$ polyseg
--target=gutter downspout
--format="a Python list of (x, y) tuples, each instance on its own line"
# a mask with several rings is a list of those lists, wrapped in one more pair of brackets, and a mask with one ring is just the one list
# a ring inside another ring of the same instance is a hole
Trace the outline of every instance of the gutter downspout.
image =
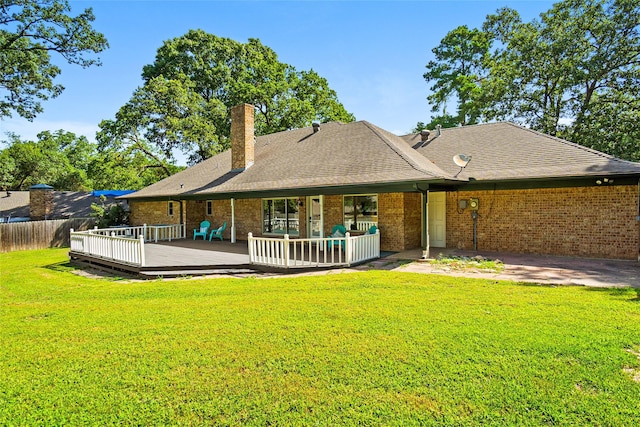
[(235, 217), (235, 199), (231, 197), (230, 201), (231, 205), (231, 243), (235, 243), (236, 241)]

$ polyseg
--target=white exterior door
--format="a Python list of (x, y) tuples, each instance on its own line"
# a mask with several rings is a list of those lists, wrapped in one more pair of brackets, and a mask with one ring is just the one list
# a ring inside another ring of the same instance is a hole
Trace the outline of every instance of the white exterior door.
[(428, 216), (429, 238), (430, 247), (435, 247), (446, 248), (446, 192), (429, 192), (428, 197)]
[(323, 238), (323, 211), (322, 196), (312, 196), (307, 198), (307, 208), (308, 224), (307, 229), (308, 238)]

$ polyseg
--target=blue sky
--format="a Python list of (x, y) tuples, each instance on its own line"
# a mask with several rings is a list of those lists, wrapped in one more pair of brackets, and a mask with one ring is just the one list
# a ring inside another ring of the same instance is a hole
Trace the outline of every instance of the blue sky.
[(181, 36), (191, 29), (201, 29), (212, 34), (245, 42), (250, 38), (258, 38), (277, 53), (280, 61), (293, 65), (298, 70), (313, 69), (326, 79), (348, 111), (354, 114), (357, 120), (366, 120), (397, 134), (408, 133), (419, 121), (428, 122), (432, 113), (427, 101), (428, 85), (422, 77), (426, 63), (434, 57), (431, 51), (449, 31), (460, 25), (479, 27), (487, 15), (506, 5), (518, 10), (524, 20), (529, 21), (550, 8), (554, 2), (537, 0), (504, 1), (254, 1), (71, 1), (72, 15), (76, 15), (86, 8), (92, 7), (95, 15), (94, 28), (107, 36), (110, 48), (99, 55), (104, 65), (86, 69), (65, 64), (58, 56), (53, 61), (62, 67), (62, 73), (57, 81), (67, 88), (59, 97), (44, 103), (44, 112), (31, 122), (16, 117), (0, 120), (0, 140), (4, 140), (6, 132), (13, 132), (25, 139), (35, 139), (38, 131), (62, 129), (86, 136), (93, 141), (101, 119), (111, 119), (141, 83), (142, 66), (153, 62), (157, 50), (165, 40)]

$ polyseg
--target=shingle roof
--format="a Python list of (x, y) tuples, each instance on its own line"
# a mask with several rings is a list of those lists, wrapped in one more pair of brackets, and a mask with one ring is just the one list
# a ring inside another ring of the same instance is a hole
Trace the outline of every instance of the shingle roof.
[(302, 188), (319, 188), (386, 183), (437, 181), (453, 178), (410, 147), (399, 137), (364, 121), (345, 124), (341, 123), (325, 123), (320, 126), (320, 130), (316, 133), (309, 127), (262, 136), (255, 139), (255, 164), (241, 172), (231, 172), (231, 150), (224, 152), (126, 197), (130, 198), (155, 197), (182, 195), (201, 196), (239, 192), (255, 192)]
[(479, 181), (486, 180), (514, 180), (564, 178), (609, 175), (631, 175), (640, 174), (640, 164), (619, 159), (597, 151), (507, 122), (494, 123), (442, 129), (439, 137), (434, 130), (427, 142), (421, 142), (420, 135), (407, 135), (402, 137), (408, 144), (449, 174), (455, 175), (461, 170), (452, 160), (456, 154), (464, 154), (472, 157), (466, 168), (457, 176), (464, 179), (473, 178)]
[[(53, 191), (54, 208), (51, 218), (83, 218), (90, 217), (93, 212), (90, 206), (94, 203), (100, 203), (100, 198), (92, 192), (80, 191)], [(9, 196), (4, 192), (0, 193), (0, 217), (30, 217), (30, 196), (29, 191), (11, 191)], [(106, 204), (118, 203), (123, 205), (123, 201), (117, 201), (112, 197), (107, 197)]]
[[(310, 127), (261, 136), (255, 140), (255, 164), (241, 172), (232, 171), (230, 149), (181, 172), (125, 197), (129, 198), (190, 197), (203, 197), (228, 194), (338, 187), (344, 186), (423, 182), (466, 182), (471, 178), (477, 181), (570, 178), (603, 175), (640, 175), (640, 163), (621, 160), (597, 151), (506, 122), (443, 129), (438, 137), (434, 131), (428, 141), (422, 143), (420, 135), (397, 136), (365, 121), (349, 123), (324, 123), (316, 134)], [(462, 172), (453, 162), (453, 156), (460, 153), (472, 156), (472, 160)]]
[(0, 217), (29, 217), (29, 199), (30, 201), (29, 191), (12, 191), (8, 192), (4, 192), (0, 193)]

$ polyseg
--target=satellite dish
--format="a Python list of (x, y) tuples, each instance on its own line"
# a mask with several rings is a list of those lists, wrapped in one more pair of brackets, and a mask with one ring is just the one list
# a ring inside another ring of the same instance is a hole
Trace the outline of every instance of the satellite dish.
[(453, 156), (453, 162), (458, 166), (462, 168), (465, 168), (471, 160), (471, 156), (468, 156), (464, 154), (460, 154)]

